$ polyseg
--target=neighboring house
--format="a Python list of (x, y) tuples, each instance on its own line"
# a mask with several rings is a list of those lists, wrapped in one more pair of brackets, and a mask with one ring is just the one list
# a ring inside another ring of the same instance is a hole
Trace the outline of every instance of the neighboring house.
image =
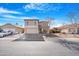
[(49, 29), (48, 22), (46, 21), (40, 21), (37, 19), (25, 19), (24, 22), (25, 20), (25, 25), (24, 32), (27, 33), (45, 33), (43, 32), (47, 33)]
[(69, 24), (71, 25), (66, 25), (61, 27), (61, 32), (64, 33), (77, 34), (79, 34), (79, 24)]
[(13, 25), (9, 23), (6, 24), (1, 26), (0, 27), (0, 28), (4, 30), (5, 31), (12, 31), (14, 33), (23, 33), (24, 29), (20, 27)]

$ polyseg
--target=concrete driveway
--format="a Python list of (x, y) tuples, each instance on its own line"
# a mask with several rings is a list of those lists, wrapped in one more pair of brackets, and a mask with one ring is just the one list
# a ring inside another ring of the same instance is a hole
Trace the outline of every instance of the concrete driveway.
[(14, 39), (19, 37), (23, 34), (18, 34), (16, 35), (15, 35), (3, 38), (0, 38), (0, 56), (66, 56), (75, 55), (79, 55), (79, 52), (75, 50), (71, 50), (61, 44), (57, 42), (54, 42), (58, 39), (56, 38), (52, 39), (54, 38), (47, 38), (47, 41), (17, 41), (13, 42), (12, 40), (14, 40)]

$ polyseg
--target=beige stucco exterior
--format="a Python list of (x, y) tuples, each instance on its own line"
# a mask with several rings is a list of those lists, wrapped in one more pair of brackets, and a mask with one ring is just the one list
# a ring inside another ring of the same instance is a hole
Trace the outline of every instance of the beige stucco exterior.
[(67, 29), (62, 29), (61, 32), (64, 33), (69, 33), (69, 30)]
[(40, 32), (45, 33), (43, 32), (48, 33), (49, 28), (48, 23), (47, 21), (40, 21), (39, 24), (39, 29), (43, 30)]
[(25, 28), (24, 32), (30, 34), (35, 34), (39, 33), (39, 29), (38, 24), (39, 21), (35, 19), (28, 19), (26, 20), (25, 21)]
[(61, 32), (66, 33), (75, 34), (79, 34), (79, 24), (75, 25), (77, 24), (69, 24), (71, 25), (66, 25), (62, 27)]
[(40, 21), (36, 19), (25, 19), (24, 22), (25, 20), (25, 25), (24, 32), (27, 33), (33, 33), (31, 34), (36, 33), (45, 33), (43, 32), (47, 33), (49, 29), (48, 22), (46, 21)]

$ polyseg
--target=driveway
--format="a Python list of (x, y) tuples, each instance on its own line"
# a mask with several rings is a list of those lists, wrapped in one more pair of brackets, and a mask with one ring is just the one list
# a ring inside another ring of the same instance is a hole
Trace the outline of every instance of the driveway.
[(0, 39), (0, 55), (3, 56), (68, 56), (75, 55), (79, 55), (79, 52), (76, 50), (71, 50), (64, 46), (62, 45), (64, 44), (59, 44), (61, 43), (57, 42), (57, 38), (48, 38), (44, 41), (11, 41), (14, 40), (16, 38), (20, 37), (22, 34), (19, 34), (15, 35), (3, 38)]
[(0, 39), (1, 40), (6, 41), (4, 40), (10, 41), (14, 40), (18, 38), (24, 34), (15, 34), (17, 35), (12, 35), (1, 38)]

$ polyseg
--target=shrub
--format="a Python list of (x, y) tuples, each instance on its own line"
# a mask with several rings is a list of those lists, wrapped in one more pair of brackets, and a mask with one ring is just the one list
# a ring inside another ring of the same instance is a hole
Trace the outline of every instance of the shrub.
[(58, 29), (52, 29), (48, 32), (51, 33), (59, 33), (62, 32)]

